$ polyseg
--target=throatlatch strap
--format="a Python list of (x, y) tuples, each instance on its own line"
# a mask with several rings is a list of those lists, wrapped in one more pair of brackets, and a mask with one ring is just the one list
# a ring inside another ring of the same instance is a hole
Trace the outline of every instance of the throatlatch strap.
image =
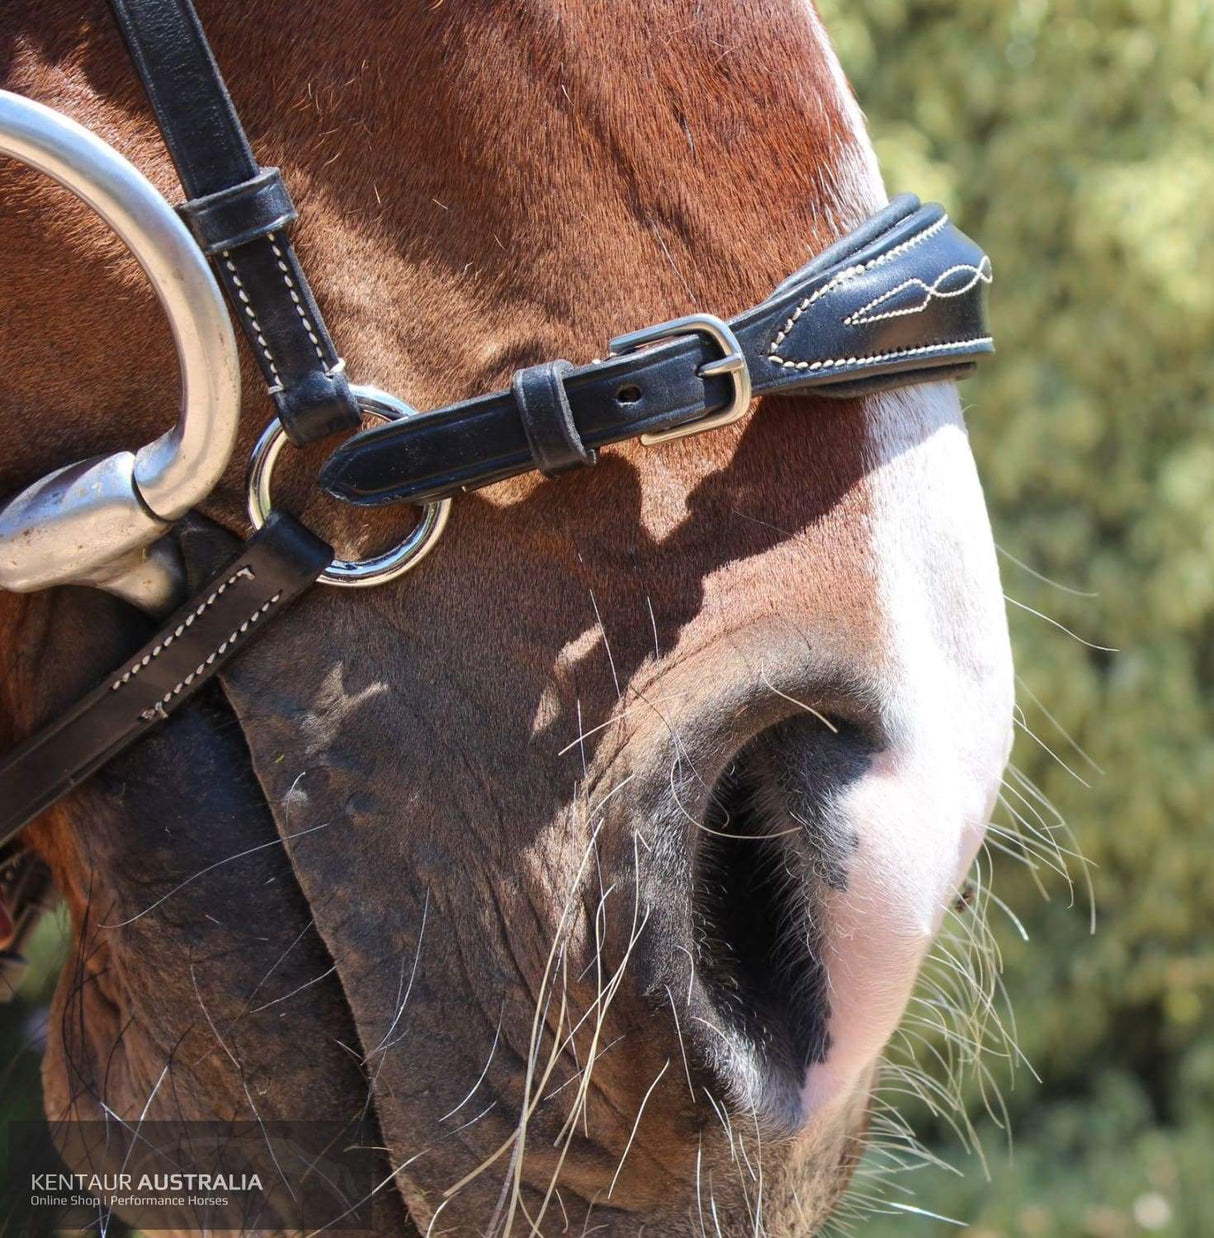
[(0, 761), (0, 846), (29, 821), (135, 741), (200, 689), (228, 660), (254, 640), (273, 618), (311, 584), (332, 559), (332, 549), (285, 512), (274, 510), (264, 525), (214, 579), (170, 617), (148, 644), (73, 707)]
[(360, 415), (340, 360), (286, 232), (296, 214), (277, 170), (259, 168), (190, 0), (109, 0), (190, 201), (179, 209), (210, 258), (268, 384), (284, 429), (294, 443), (303, 444), (360, 424)]

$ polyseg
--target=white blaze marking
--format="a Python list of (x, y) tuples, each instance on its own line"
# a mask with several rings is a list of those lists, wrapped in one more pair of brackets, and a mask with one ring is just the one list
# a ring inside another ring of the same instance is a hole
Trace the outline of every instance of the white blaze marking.
[[(1008, 751), (1013, 694), (1010, 650), (991, 533), (955, 390), (944, 384), (873, 396), (865, 403), (871, 460), (866, 482), (884, 659), (875, 669), (892, 695), (887, 722), (895, 745), (844, 798), (843, 808), (859, 839), (845, 890), (827, 895), (824, 958), (828, 979), (831, 1045), (825, 1062), (810, 1069), (802, 1095), (807, 1115), (821, 1116), (847, 1101), (862, 1082), (903, 1014), (917, 971), (956, 885), (962, 880), (978, 847)], [(837, 100), (852, 129), (836, 153), (835, 191), (842, 220), (862, 217), (888, 200), (860, 109), (813, 4), (806, 4), (810, 22), (835, 81)]]
[(978, 848), (1008, 751), (1013, 688), (1009, 645), (991, 533), (955, 390), (943, 384), (885, 395), (870, 400), (871, 467), (868, 477), (872, 538), (885, 663), (878, 669), (891, 696), (887, 720), (894, 744), (845, 798), (843, 808), (859, 839), (845, 889), (826, 898), (831, 1047), (826, 1064), (811, 1069), (803, 1097), (808, 1112), (819, 1112), (849, 1092), (866, 1073), (903, 1014), (919, 964)]

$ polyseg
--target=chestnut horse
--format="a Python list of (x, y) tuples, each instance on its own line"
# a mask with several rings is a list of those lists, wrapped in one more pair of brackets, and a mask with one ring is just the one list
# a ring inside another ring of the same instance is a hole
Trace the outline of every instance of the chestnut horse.
[[(919, 965), (980, 844), (1010, 745), (1013, 676), (993, 543), (954, 388), (938, 384), (846, 401), (771, 396), (731, 429), (650, 450), (628, 443), (568, 480), (514, 479), (459, 499), (439, 550), (403, 582), (375, 591), (314, 590), (207, 695), (41, 820), (32, 836), (67, 903), (75, 948), (55, 1000), (44, 1072), (48, 1115), (341, 1117), (371, 1106), (387, 1152), (376, 1226), (384, 1233), (810, 1234), (829, 1216), (862, 1152), (877, 1061), (907, 1004)], [(515, 368), (557, 356), (589, 361), (615, 333), (696, 310), (735, 314), (886, 201), (863, 121), (810, 0), (369, 3), (364, 0), (198, 0), (198, 9), (261, 163), (280, 165), (300, 212), (296, 244), (351, 375), (426, 408), (505, 385)], [(10, 434), (0, 467), (1, 495), (68, 461), (148, 441), (172, 418), (178, 383), (172, 343), (141, 272), (101, 223), (49, 181), (8, 162), (0, 170), (0, 385)], [(181, 196), (163, 143), (103, 0), (0, 2), (0, 83), (73, 116), (127, 155), (172, 201)], [(106, 594), (65, 588), (32, 597), (0, 595), (4, 658), (0, 738), (11, 745), (127, 655), (146, 622)], [(308, 454), (281, 493), (349, 551), (385, 543), (402, 521), (316, 500)], [(241, 461), (272, 411), (247, 355), (242, 447), (204, 514), (243, 532)]]

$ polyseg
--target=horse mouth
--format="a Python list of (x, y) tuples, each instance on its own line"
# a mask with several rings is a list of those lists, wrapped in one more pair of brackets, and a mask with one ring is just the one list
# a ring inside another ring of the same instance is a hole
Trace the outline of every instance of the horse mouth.
[(829, 1049), (830, 991), (825, 964), (825, 900), (830, 891), (846, 888), (848, 857), (858, 844), (834, 807), (839, 791), (868, 768), (871, 747), (859, 730), (845, 723), (800, 715), (767, 728), (738, 751), (715, 782), (695, 843), (691, 919), (697, 979), (713, 1015), (713, 1027), (749, 1060), (753, 1102), (793, 1130), (804, 1124), (802, 1091), (809, 1067), (824, 1060)]

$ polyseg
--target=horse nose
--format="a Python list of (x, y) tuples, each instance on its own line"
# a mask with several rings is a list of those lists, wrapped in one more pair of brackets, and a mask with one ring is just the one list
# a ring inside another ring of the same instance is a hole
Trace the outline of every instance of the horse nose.
[(891, 711), (857, 686), (782, 691), (779, 679), (763, 675), (761, 689), (720, 709), (720, 681), (712, 683), (716, 705), (706, 722), (697, 709), (664, 711), (667, 757), (649, 766), (632, 798), (630, 816), (648, 847), (637, 851), (638, 880), (651, 912), (650, 969), (669, 991), (689, 1054), (738, 1112), (759, 1112), (776, 1131), (799, 1132), (822, 1110), (858, 1094), (904, 1010), (919, 966), (980, 842), (1003, 752), (971, 769), (962, 743), (931, 742), (930, 728), (891, 724)]
[(844, 807), (850, 790), (867, 776), (881, 749), (877, 737), (836, 715), (799, 713), (762, 730), (734, 754), (714, 781), (692, 841), (689, 908), (696, 987), (709, 1010), (700, 1026), (732, 1050), (726, 1081), (741, 1066), (750, 1086), (794, 1128), (805, 1118), (801, 1094), (812, 1066), (826, 1062), (832, 1045), (831, 904), (848, 893), (862, 840)]

